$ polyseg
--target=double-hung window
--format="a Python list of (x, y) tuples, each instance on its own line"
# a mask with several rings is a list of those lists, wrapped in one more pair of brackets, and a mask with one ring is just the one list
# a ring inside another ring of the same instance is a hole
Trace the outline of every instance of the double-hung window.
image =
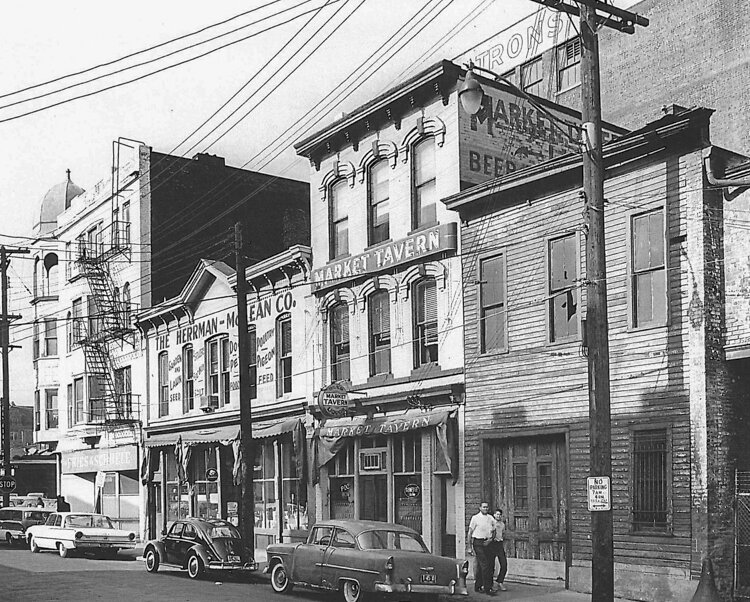
[(507, 349), (506, 323), (505, 255), (501, 254), (490, 257), (480, 259), (479, 270), (479, 316), (480, 352), (485, 353)]
[(391, 372), (391, 346), (390, 323), (390, 310), (389, 293), (385, 290), (378, 290), (370, 295), (368, 307), (369, 335), (370, 375), (387, 374)]
[(381, 160), (370, 167), (368, 184), (369, 206), (369, 244), (373, 245), (388, 240), (390, 235), (389, 230), (389, 179), (388, 175), (389, 166), (387, 160)]
[(114, 374), (114, 378), (115, 392), (117, 396), (117, 407), (118, 417), (128, 419), (133, 418), (132, 409), (132, 394), (131, 367), (127, 366), (119, 369), (115, 369)]
[(413, 171), (412, 176), (413, 180), (412, 201), (412, 225), (414, 229), (436, 223), (437, 219), (436, 207), (437, 201), (435, 153), (435, 142), (433, 138), (428, 138), (413, 146)]
[(82, 377), (74, 379), (73, 383), (74, 405), (74, 411), (73, 422), (76, 424), (80, 424), (84, 422), (84, 406), (85, 402), (84, 397), (84, 379)]
[(47, 318), (44, 323), (45, 325), (45, 356), (56, 356), (58, 352), (57, 341), (57, 320), (53, 318)]
[(34, 320), (32, 328), (32, 356), (33, 360), (37, 360), (40, 356), (40, 345), (39, 322)]
[(339, 303), (332, 307), (329, 313), (330, 318), (331, 352), (331, 377), (332, 381), (348, 380), (350, 377), (350, 350), (349, 327), (349, 317), (346, 303)]
[(194, 380), (193, 349), (192, 345), (184, 345), (182, 352), (183, 391), (183, 413), (186, 413), (194, 409)]
[(631, 217), (631, 312), (633, 327), (641, 327), (667, 324), (667, 288), (664, 215), (663, 208)]
[(283, 395), (292, 391), (292, 329), (291, 318), (288, 314), (280, 316), (277, 320), (276, 341), (277, 365), (277, 397), (282, 397)]
[(558, 66), (557, 91), (563, 91), (580, 83), (581, 79), (581, 73), (580, 66), (582, 50), (580, 38), (575, 38), (558, 47)]
[(230, 375), (229, 340), (228, 336), (221, 336), (213, 339), (207, 342), (206, 354), (207, 360), (207, 387), (209, 396), (215, 396), (220, 407), (229, 403), (230, 387)]
[(58, 389), (49, 389), (45, 391), (45, 429), (53, 429), (58, 427)]
[(578, 267), (577, 235), (571, 234), (549, 241), (548, 253), (549, 257), (549, 342), (563, 341), (575, 337), (578, 332), (578, 294), (576, 286)]
[(542, 84), (543, 80), (542, 69), (542, 60), (541, 57), (528, 62), (521, 66), (521, 79), (522, 89), (529, 94), (533, 94), (538, 96), (542, 94)]
[(341, 256), (348, 254), (349, 250), (348, 223), (348, 210), (346, 194), (348, 190), (348, 185), (347, 181), (342, 179), (332, 185), (330, 191), (330, 259), (334, 259)]
[(632, 523), (634, 531), (666, 532), (671, 528), (669, 511), (671, 491), (670, 482), (670, 459), (667, 428), (634, 431), (632, 435)]
[(102, 422), (106, 419), (105, 396), (105, 375), (101, 374), (89, 375), (88, 382), (88, 396), (89, 418), (89, 422)]
[(417, 282), (413, 286), (414, 344), (414, 364), (415, 368), (438, 361), (438, 332), (437, 309), (437, 288), (434, 278), (427, 278)]
[(158, 355), (158, 416), (161, 417), (169, 415), (169, 390), (168, 357), (168, 353), (165, 350)]
[(72, 325), (73, 329), (72, 336), (72, 344), (75, 345), (79, 343), (83, 337), (83, 329), (82, 325), (83, 313), (83, 303), (81, 298), (74, 300), (72, 304)]

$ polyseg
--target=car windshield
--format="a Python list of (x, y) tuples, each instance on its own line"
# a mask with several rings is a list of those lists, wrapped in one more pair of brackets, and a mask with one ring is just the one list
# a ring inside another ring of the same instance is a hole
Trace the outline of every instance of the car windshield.
[(103, 515), (69, 515), (66, 520), (66, 527), (86, 527), (99, 528), (112, 529), (114, 528), (109, 518)]
[(226, 525), (221, 525), (212, 527), (208, 534), (211, 539), (224, 538), (233, 538), (240, 539), (241, 537), (239, 531), (233, 526), (228, 524)]
[(360, 548), (364, 550), (404, 550), (422, 552), (428, 552), (427, 548), (418, 536), (410, 533), (384, 530), (374, 530), (361, 533), (357, 538)]

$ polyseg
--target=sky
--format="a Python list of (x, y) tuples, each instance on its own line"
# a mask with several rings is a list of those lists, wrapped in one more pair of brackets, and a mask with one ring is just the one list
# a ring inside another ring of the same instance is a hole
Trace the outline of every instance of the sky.
[[(224, 0), (218, 2), (133, 0), (118, 4), (89, 0), (70, 2), (28, 0), (5, 5), (0, 28), (3, 50), (0, 54), (0, 243), (19, 246), (29, 241), (17, 237), (30, 235), (46, 190), (65, 179), (68, 168), (75, 183), (88, 190), (110, 173), (113, 141), (122, 136), (141, 141), (158, 151), (187, 156), (205, 151), (225, 157), (227, 164), (307, 181), (310, 166), (293, 152), (292, 143), (440, 59), (466, 58), (497, 43), (488, 40), (523, 17), (543, 9), (531, 0)], [(314, 120), (313, 131), (302, 127), (324, 98), (415, 15), (406, 35), (376, 68), (356, 71), (374, 76), (351, 88), (354, 92)], [(11, 354), (11, 386), (18, 404), (32, 403), (28, 328), (13, 327), (10, 338), (26, 348)], [(11, 306), (25, 317), (29, 316), (30, 259), (14, 258), (11, 270)], [(145, 53), (70, 78), (15, 94), (19, 90), (100, 65), (243, 14), (224, 24)], [(248, 39), (149, 77), (28, 115), (22, 114), (133, 79), (250, 35)], [(258, 156), (292, 125), (292, 137), (279, 142), (281, 152)], [(203, 45), (197, 43), (261, 19), (265, 20)], [(96, 77), (100, 79), (35, 99), (30, 98)], [(194, 135), (194, 131), (241, 88), (236, 97)], [(522, 52), (516, 58), (505, 57), (503, 71), (525, 60)], [(323, 27), (297, 55), (293, 54), (319, 27)], [(158, 57), (191, 45), (195, 47), (165, 58)], [(213, 132), (209, 132), (236, 108), (237, 112)], [(614, 4), (626, 8), (634, 3), (626, 0)], [(104, 77), (108, 72), (130, 67), (121, 73)], [(137, 68), (135, 63), (159, 59)]]

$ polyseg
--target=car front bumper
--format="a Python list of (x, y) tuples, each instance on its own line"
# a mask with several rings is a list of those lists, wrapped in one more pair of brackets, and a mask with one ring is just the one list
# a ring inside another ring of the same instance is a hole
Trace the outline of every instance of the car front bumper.
[(382, 593), (405, 593), (442, 595), (468, 595), (468, 590), (465, 584), (453, 581), (448, 585), (432, 585), (408, 583), (375, 583), (375, 591)]
[(210, 561), (208, 564), (207, 569), (212, 571), (217, 570), (242, 571), (258, 571), (258, 564), (253, 562), (249, 563), (226, 562), (216, 561)]

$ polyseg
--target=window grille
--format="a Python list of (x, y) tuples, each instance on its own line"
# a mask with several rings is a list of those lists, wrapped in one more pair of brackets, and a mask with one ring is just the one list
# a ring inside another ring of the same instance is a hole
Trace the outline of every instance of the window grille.
[(646, 531), (650, 530), (663, 531), (668, 530), (668, 464), (667, 433), (665, 429), (654, 430), (634, 431), (633, 436), (633, 529), (639, 531)]

